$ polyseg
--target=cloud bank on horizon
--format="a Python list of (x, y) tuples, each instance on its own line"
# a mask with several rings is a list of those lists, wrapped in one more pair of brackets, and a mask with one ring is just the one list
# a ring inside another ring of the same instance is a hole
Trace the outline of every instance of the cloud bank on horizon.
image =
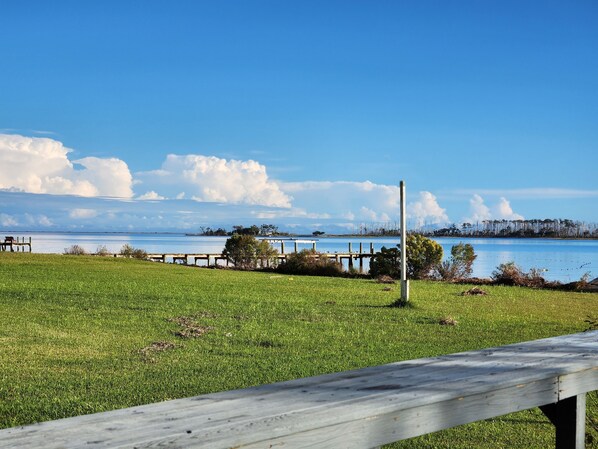
[(99, 196), (116, 197), (129, 197), (133, 196), (132, 185), (132, 176), (126, 163), (120, 159), (87, 157), (72, 161), (67, 156), (72, 151), (56, 140), (49, 138), (26, 137), (18, 135), (0, 134), (0, 188), (16, 190), (31, 193), (68, 194), (89, 197)]
[[(53, 209), (65, 212), (61, 215), (40, 212), (41, 205), (31, 201), (30, 210), (22, 210), (20, 214), (0, 213), (0, 226), (7, 228), (20, 226), (59, 227), (90, 224), (125, 228), (133, 223), (144, 229), (171, 227), (189, 227), (212, 224), (209, 216), (195, 215), (196, 222), (187, 220), (173, 221), (164, 217), (174, 209), (157, 207), (156, 203), (169, 202), (197, 206), (213, 203), (240, 206), (227, 208), (229, 226), (243, 218), (283, 223), (291, 227), (310, 229), (331, 226), (350, 228), (357, 223), (386, 223), (399, 221), (399, 186), (378, 184), (368, 181), (318, 181), (286, 182), (270, 179), (265, 165), (253, 160), (239, 161), (197, 154), (178, 155), (168, 154), (160, 167), (150, 171), (131, 173), (126, 161), (116, 158), (87, 157), (72, 160), (68, 157), (73, 151), (57, 140), (46, 137), (29, 137), (13, 134), (0, 134), (0, 188), (6, 192), (53, 195), (62, 200)], [(440, 205), (437, 196), (427, 190), (409, 195), (407, 210), (411, 226), (442, 225), (451, 221), (446, 209)], [(458, 222), (475, 222), (494, 219), (522, 219), (503, 195), (495, 204), (488, 206), (480, 194), (474, 192), (469, 200), (469, 215), (453, 221)], [(140, 203), (138, 215), (126, 215), (124, 210), (115, 210), (114, 203), (96, 202), (88, 208), (83, 200), (69, 201), (67, 195), (89, 198), (112, 198), (129, 201), (128, 208), (132, 210)], [(217, 217), (221, 222), (227, 218), (221, 214)]]

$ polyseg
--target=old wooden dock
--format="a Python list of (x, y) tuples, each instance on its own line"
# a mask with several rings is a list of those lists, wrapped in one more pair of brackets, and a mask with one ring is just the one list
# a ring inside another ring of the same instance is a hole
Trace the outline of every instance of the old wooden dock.
[(3, 241), (0, 241), (0, 251), (23, 252), (27, 251), (31, 252), (32, 248), (32, 244), (31, 237), (21, 237), (5, 236)]
[[(221, 253), (151, 253), (147, 255), (147, 259), (158, 262), (169, 262), (187, 265), (197, 265), (202, 262), (202, 266), (229, 266), (229, 259)], [(375, 254), (373, 242), (366, 246), (365, 250), (363, 243), (359, 243), (358, 247), (354, 248), (352, 243), (348, 243), (348, 251), (344, 252), (324, 253), (316, 253), (314, 257), (323, 257), (340, 263), (347, 262), (348, 268), (353, 268), (357, 265), (361, 271), (364, 267), (364, 261), (371, 258)], [(308, 243), (312, 245), (311, 249), (316, 250), (316, 245), (315, 241), (307, 240), (283, 240), (267, 239), (271, 243), (280, 243), (279, 253), (274, 257), (280, 262), (284, 262), (289, 255), (299, 252), (299, 243)], [(290, 242), (292, 250), (288, 252)]]

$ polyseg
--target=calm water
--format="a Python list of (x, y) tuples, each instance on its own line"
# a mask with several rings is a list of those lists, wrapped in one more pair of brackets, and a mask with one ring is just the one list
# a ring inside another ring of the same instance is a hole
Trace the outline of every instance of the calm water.
[[(545, 270), (545, 278), (565, 282), (578, 280), (584, 273), (590, 272), (593, 279), (598, 276), (598, 240), (517, 239), (481, 239), (435, 238), (443, 247), (445, 254), (450, 254), (451, 246), (460, 242), (471, 243), (478, 256), (474, 264), (474, 276), (488, 277), (499, 264), (513, 261), (526, 270), (537, 268)], [(125, 243), (143, 249), (150, 253), (218, 253), (222, 250), (227, 237), (186, 236), (182, 234), (123, 234), (59, 233), (30, 233), (26, 234), (11, 234), (32, 238), (33, 253), (62, 253), (65, 249), (75, 244), (80, 245), (90, 252), (95, 252), (99, 246), (106, 246), (109, 251), (117, 253)], [(321, 252), (347, 252), (350, 242), (354, 251), (358, 251), (360, 242), (364, 251), (368, 251), (372, 242), (376, 252), (383, 246), (390, 247), (400, 242), (398, 238), (367, 238), (316, 238), (317, 250)], [(284, 252), (291, 252), (294, 248), (293, 243), (286, 243)], [(299, 249), (312, 248), (310, 243), (299, 243)]]

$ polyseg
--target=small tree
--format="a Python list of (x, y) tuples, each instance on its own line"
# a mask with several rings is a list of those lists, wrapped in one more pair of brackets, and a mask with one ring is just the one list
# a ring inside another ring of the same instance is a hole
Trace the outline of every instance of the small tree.
[(245, 269), (252, 269), (257, 267), (259, 261), (263, 267), (276, 260), (277, 250), (270, 246), (267, 241), (261, 241), (255, 238), (255, 236), (246, 234), (242, 235), (238, 234), (233, 234), (227, 240), (222, 254), (238, 268)]
[(451, 259), (438, 263), (435, 268), (436, 273), (441, 279), (446, 280), (464, 279), (470, 276), (472, 272), (472, 265), (477, 256), (476, 256), (472, 245), (460, 243), (451, 247)]
[[(428, 277), (433, 268), (439, 264), (442, 259), (443, 252), (442, 248), (437, 242), (419, 234), (411, 234), (407, 236), (406, 243), (407, 258), (406, 263), (408, 276), (413, 279), (420, 279)], [(382, 275), (386, 275), (396, 278), (400, 277), (400, 261), (401, 251), (398, 244), (396, 248), (388, 248), (383, 247), (380, 252), (375, 254), (370, 263), (370, 274), (376, 277)]]
[(387, 248), (383, 246), (380, 251), (373, 256), (370, 263), (370, 276), (377, 277), (384, 275), (389, 276), (396, 279), (400, 277), (400, 252), (398, 248)]
[(469, 244), (460, 243), (451, 247), (451, 258), (454, 263), (459, 267), (458, 273), (460, 277), (464, 278), (470, 276), (472, 272), (472, 267), (474, 262), (477, 257), (474, 250), (473, 246)]

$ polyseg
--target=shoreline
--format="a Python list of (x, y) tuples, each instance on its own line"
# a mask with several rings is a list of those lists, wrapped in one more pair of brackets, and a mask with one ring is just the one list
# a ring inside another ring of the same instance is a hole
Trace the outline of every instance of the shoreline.
[[(86, 235), (176, 235), (190, 237), (230, 237), (230, 235), (220, 236), (206, 235), (199, 233), (180, 232), (170, 231), (138, 231), (134, 230), (128, 231), (80, 231), (58, 230), (0, 230), (0, 234), (12, 235), (18, 235), (30, 233), (43, 234)], [(598, 241), (598, 237), (561, 237), (539, 236), (500, 236), (496, 235), (480, 236), (431, 235), (424, 233), (419, 233), (415, 231), (411, 233), (420, 234), (430, 239), (439, 238), (470, 239), (537, 239), (552, 240), (575, 241)], [(315, 239), (338, 238), (400, 238), (400, 236), (392, 234), (387, 235), (367, 234), (329, 234), (314, 236), (311, 234), (291, 234), (286, 233), (264, 236), (257, 236), (255, 237), (278, 238), (304, 238)]]

